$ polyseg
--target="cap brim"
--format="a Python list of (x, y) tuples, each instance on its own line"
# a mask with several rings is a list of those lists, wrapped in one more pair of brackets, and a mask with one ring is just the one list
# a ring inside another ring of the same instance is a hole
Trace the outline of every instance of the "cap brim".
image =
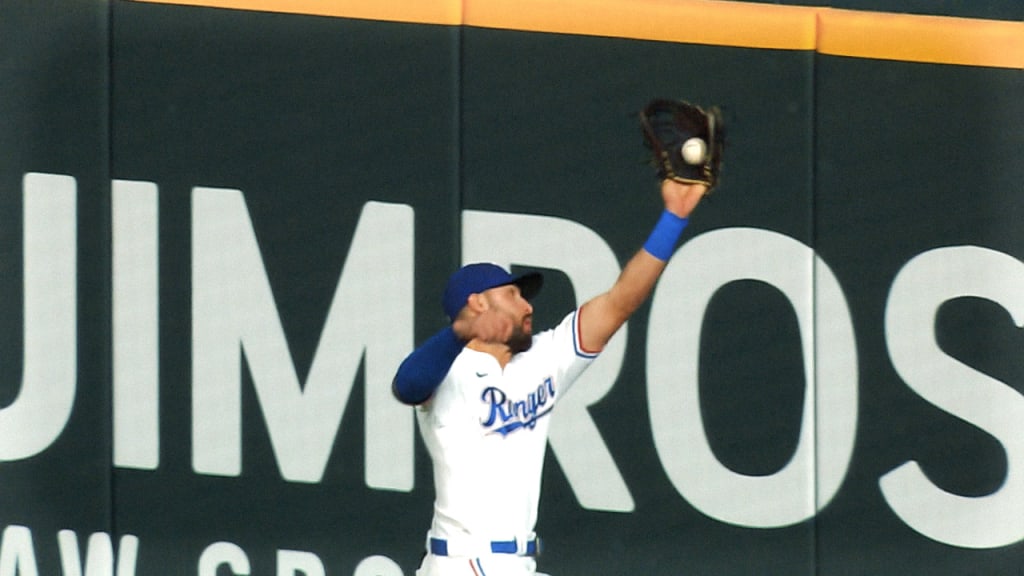
[(526, 300), (530, 300), (538, 294), (543, 285), (543, 277), (541, 273), (537, 272), (529, 272), (518, 276), (512, 283), (520, 289), (521, 294)]

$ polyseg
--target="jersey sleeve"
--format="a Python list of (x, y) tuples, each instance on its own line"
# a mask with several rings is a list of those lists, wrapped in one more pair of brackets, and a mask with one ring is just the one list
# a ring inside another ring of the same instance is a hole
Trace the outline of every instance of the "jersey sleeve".
[(443, 380), (456, 358), (464, 348), (464, 343), (458, 339), (451, 327), (446, 327), (425, 342), (408, 356), (401, 364), (392, 382), (392, 390), (395, 397), (405, 404), (413, 405), (422, 403), (429, 399)]
[(544, 350), (544, 354), (550, 354), (555, 364), (558, 379), (562, 384), (563, 391), (568, 390), (579, 376), (588, 368), (599, 355), (599, 352), (587, 351), (582, 347), (579, 328), (579, 308), (570, 313), (555, 327), (536, 335), (534, 346)]

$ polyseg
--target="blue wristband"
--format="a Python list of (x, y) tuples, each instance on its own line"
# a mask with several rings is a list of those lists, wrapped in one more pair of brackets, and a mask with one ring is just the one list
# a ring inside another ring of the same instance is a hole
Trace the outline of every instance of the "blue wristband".
[(680, 217), (665, 209), (644, 245), (646, 251), (659, 260), (666, 261), (670, 258), (681, 235), (688, 223), (688, 219)]

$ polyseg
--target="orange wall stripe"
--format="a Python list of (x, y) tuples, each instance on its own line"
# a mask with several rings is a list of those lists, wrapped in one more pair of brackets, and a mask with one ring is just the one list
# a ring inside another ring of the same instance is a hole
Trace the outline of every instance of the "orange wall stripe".
[(815, 50), (823, 54), (875, 59), (1024, 69), (1024, 22), (913, 15), (716, 0), (135, 0), (138, 1), (415, 23), (470, 26), (515, 30), (614, 37), (647, 40), (768, 49)]
[(462, 22), (463, 0), (205, 0), (140, 0), (144, 2), (186, 5), (232, 9), (299, 14), (414, 23), (450, 25), (460, 25)]
[(816, 23), (814, 10), (799, 7), (739, 2), (724, 2), (711, 0), (528, 0), (466, 0), (464, 24), (481, 27), (604, 36), (687, 43), (774, 49), (813, 50), (816, 44)]
[(820, 10), (819, 14), (819, 33), (817, 50), (824, 54), (878, 59), (1013, 68), (1024, 69), (1024, 22), (1018, 22), (848, 11), (844, 10)]

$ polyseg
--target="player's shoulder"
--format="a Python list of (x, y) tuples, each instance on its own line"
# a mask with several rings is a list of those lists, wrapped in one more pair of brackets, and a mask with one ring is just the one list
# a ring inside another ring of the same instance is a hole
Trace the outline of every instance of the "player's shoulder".
[(498, 361), (488, 353), (476, 350), (466, 346), (456, 357), (451, 366), (448, 373), (449, 377), (478, 371), (482, 365), (489, 364), (494, 364)]
[(561, 351), (567, 346), (575, 347), (578, 331), (578, 309), (574, 309), (564, 316), (558, 324), (534, 334), (531, 348), (528, 352), (551, 351)]

